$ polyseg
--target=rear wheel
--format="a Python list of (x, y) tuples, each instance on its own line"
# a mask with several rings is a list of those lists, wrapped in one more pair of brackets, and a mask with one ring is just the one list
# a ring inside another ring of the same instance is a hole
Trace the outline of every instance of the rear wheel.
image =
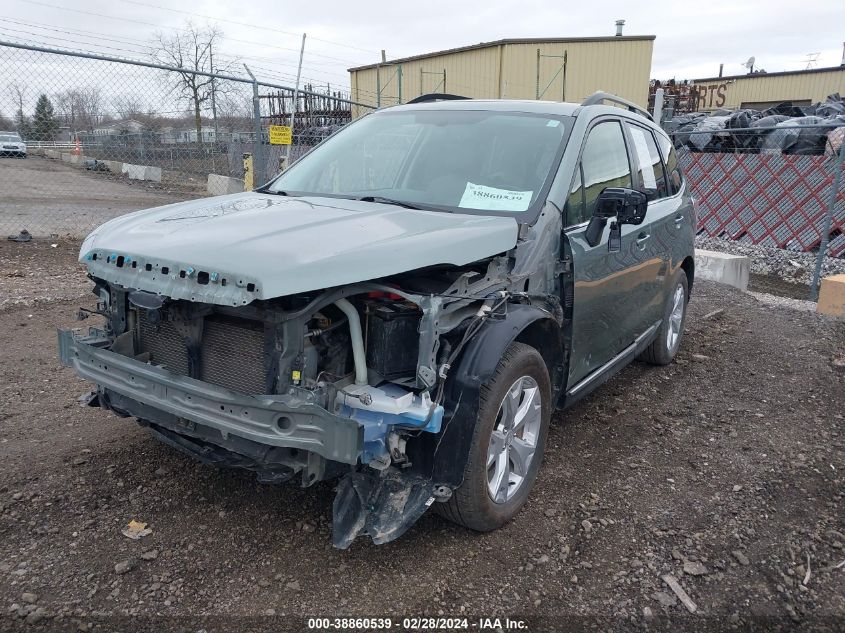
[(640, 356), (640, 360), (656, 365), (668, 365), (673, 361), (681, 344), (689, 294), (687, 277), (684, 270), (680, 269), (675, 274), (673, 289), (668, 298), (661, 325), (654, 340)]
[(535, 349), (522, 343), (512, 343), (504, 353), (491, 380), (482, 387), (478, 417), (463, 484), (455, 490), (449, 501), (436, 506), (439, 513), (453, 522), (478, 531), (489, 531), (499, 528), (513, 518), (525, 503), (537, 476), (542, 460), (551, 412), (551, 392), (549, 375), (543, 359)]

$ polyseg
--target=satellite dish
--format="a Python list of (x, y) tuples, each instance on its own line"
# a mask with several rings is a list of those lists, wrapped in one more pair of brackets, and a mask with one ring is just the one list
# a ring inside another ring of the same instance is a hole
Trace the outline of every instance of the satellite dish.
[(752, 56), (745, 62), (744, 66), (750, 71), (752, 71), (756, 60), (754, 56)]

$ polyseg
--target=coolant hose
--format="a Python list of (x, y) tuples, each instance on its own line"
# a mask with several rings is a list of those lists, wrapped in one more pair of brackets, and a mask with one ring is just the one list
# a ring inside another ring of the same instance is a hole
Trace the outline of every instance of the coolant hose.
[(355, 370), (355, 385), (368, 385), (368, 373), (366, 362), (361, 323), (359, 315), (357, 311), (351, 303), (346, 299), (338, 299), (335, 304), (346, 316), (348, 320), (352, 347)]

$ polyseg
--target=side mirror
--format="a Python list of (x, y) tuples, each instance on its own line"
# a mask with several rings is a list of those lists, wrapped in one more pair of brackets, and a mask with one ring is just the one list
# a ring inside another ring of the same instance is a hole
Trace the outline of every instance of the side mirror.
[(639, 225), (644, 221), (647, 211), (648, 199), (644, 193), (629, 188), (606, 188), (599, 194), (594, 213), (586, 230), (585, 237), (589, 245), (595, 247), (599, 242), (608, 219), (612, 219), (611, 226), (611, 231), (608, 242), (608, 251), (615, 252), (621, 251), (621, 224), (628, 224)]

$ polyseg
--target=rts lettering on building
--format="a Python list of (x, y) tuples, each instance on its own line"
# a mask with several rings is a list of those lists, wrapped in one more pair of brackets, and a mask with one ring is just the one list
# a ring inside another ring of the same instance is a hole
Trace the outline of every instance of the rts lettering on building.
[(698, 106), (700, 110), (705, 109), (719, 108), (724, 106), (726, 102), (727, 83), (717, 83), (719, 84), (699, 85), (696, 86), (698, 93)]

